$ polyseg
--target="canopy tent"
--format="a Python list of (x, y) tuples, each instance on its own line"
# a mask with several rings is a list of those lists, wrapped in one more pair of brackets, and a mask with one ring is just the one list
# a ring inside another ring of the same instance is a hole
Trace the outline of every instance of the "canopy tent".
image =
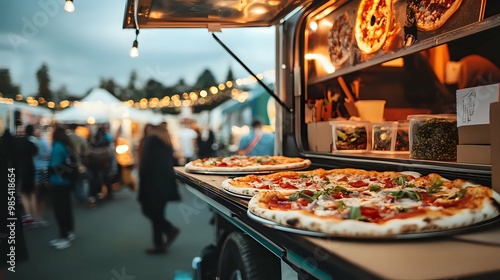
[(75, 102), (74, 105), (69, 108), (55, 114), (55, 120), (59, 123), (87, 123), (92, 117), (92, 121), (96, 123), (103, 123), (108, 122), (114, 119), (128, 119), (144, 123), (154, 121), (158, 122), (158, 120), (164, 117), (149, 110), (141, 110), (128, 106), (104, 89), (100, 88), (94, 88), (90, 93), (79, 102)]

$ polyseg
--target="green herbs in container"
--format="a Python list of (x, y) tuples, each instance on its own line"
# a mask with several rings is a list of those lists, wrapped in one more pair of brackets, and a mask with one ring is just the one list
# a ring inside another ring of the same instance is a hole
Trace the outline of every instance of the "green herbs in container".
[(456, 115), (446, 115), (411, 115), (407, 117), (410, 122), (410, 158), (417, 159), (443, 161), (456, 161), (458, 138), (458, 133)]
[(370, 129), (371, 127), (370, 122), (360, 121), (331, 121), (334, 144), (333, 147), (333, 151), (352, 152), (367, 152), (370, 148), (369, 138), (370, 134)]

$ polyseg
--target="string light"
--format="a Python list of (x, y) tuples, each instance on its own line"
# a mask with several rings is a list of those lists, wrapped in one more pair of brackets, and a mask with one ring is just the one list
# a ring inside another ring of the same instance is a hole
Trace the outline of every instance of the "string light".
[(130, 51), (130, 57), (135, 58), (139, 56), (138, 43), (138, 42), (137, 38), (139, 33), (139, 29), (136, 29), (136, 35), (135, 39), (133, 43), (133, 45)]
[(74, 12), (75, 8), (74, 3), (73, 5), (73, 0), (66, 0), (64, 7), (64, 10), (69, 13), (70, 13)]
[(133, 45), (130, 51), (130, 57), (135, 58), (139, 56), (138, 43), (139, 27), (137, 19), (138, 11), (138, 0), (135, 0), (134, 3), (134, 25), (136, 30), (135, 34), (135, 39), (133, 43)]
[[(142, 109), (155, 108), (159, 107), (174, 108), (204, 105), (208, 105), (225, 100), (227, 98), (231, 98), (239, 102), (243, 102), (249, 97), (248, 92), (241, 91), (233, 86), (238, 85), (246, 85), (255, 81), (256, 79), (244, 78), (211, 86), (205, 89), (193, 90), (189, 92), (184, 92), (180, 94), (176, 93), (171, 96), (165, 96), (161, 99), (156, 97), (148, 98), (143, 98), (137, 101), (131, 100), (122, 102), (131, 107)], [(64, 100), (59, 102), (49, 101), (42, 97), (37, 98), (30, 96), (25, 97), (20, 93), (13, 98), (4, 98), (0, 96), (0, 104), (12, 104), (16, 101), (21, 102), (25, 102), (30, 106), (36, 107), (41, 106), (57, 110), (66, 108), (72, 106), (78, 107), (85, 102)], [(266, 76), (271, 76), (275, 74), (274, 69), (257, 75), (260, 80)]]

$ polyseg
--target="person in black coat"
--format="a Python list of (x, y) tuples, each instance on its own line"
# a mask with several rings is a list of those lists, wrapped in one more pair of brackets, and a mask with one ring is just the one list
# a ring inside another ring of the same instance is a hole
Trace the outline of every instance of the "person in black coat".
[[(14, 148), (16, 140), (11, 134), (9, 129), (6, 129), (4, 133), (0, 138), (0, 180), (2, 180), (1, 186), (3, 187), (2, 204), (3, 208), (0, 212), (0, 218), (4, 226), (0, 227), (0, 250), (1, 254), (0, 275), (0, 279), (4, 279), (6, 273), (11, 272), (15, 272), (15, 265), (24, 262), (28, 260), (28, 253), (24, 236), (24, 231), (21, 218), (22, 216), (22, 205), (18, 190), (19, 172), (16, 150)], [(15, 236), (15, 240), (8, 237)]]
[[(139, 175), (140, 181), (138, 195), (138, 199), (141, 205), (143, 214), (151, 221), (152, 225), (154, 247), (145, 251), (149, 254), (164, 254), (175, 239), (180, 230), (165, 219), (164, 213), (167, 202), (180, 200), (177, 187), (174, 171), (174, 161), (173, 150), (167, 129), (163, 126), (153, 126), (145, 139), (141, 154), (140, 162)], [(166, 242), (163, 241), (166, 236)]]

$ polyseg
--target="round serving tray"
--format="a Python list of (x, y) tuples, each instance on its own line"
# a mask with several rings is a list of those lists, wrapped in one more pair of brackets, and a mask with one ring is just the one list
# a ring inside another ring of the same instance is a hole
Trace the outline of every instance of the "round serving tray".
[(449, 236), (468, 232), (481, 229), (499, 222), (500, 220), (500, 216), (466, 227), (432, 232), (427, 232), (404, 234), (377, 237), (355, 236), (349, 236), (329, 234), (325, 233), (300, 229), (293, 228), (289, 226), (279, 224), (275, 222), (259, 217), (247, 210), (248, 217), (257, 222), (268, 227), (286, 232), (316, 237), (326, 237), (347, 239), (368, 240), (381, 240), (404, 239), (416, 239)]
[(211, 175), (232, 176), (237, 176), (255, 174), (270, 174), (276, 172), (292, 170), (290, 169), (284, 170), (280, 169), (282, 170), (276, 170), (256, 171), (212, 171), (208, 170), (204, 171), (192, 170), (185, 170), (186, 172), (191, 173), (206, 175)]
[(251, 196), (250, 196), (234, 193), (227, 190), (223, 188), (220, 189), (225, 193), (235, 197), (241, 198), (249, 200), (253, 197)]

